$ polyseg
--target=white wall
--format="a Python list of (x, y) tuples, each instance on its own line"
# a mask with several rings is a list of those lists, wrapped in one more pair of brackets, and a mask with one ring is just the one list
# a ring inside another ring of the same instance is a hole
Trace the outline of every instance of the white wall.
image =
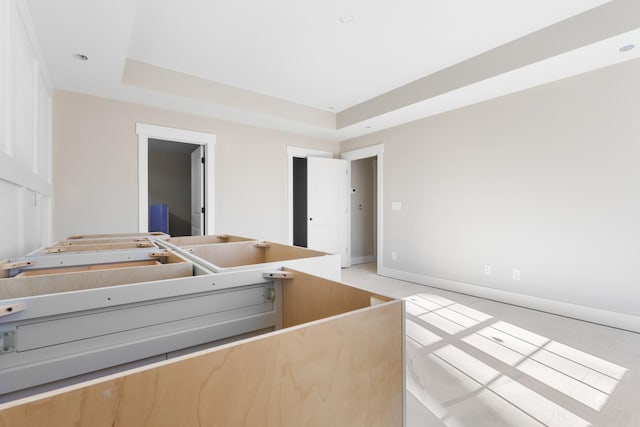
[[(343, 151), (384, 142), (384, 274), (571, 315), (640, 331), (640, 307), (637, 299), (640, 264), (640, 112), (640, 60), (635, 60), (341, 143)], [(391, 201), (401, 201), (402, 211), (391, 211)], [(521, 270), (521, 280), (512, 280), (512, 269)], [(493, 275), (483, 273), (484, 264), (492, 265)], [(395, 261), (389, 256), (392, 251), (398, 252)]]
[(235, 234), (269, 240), (286, 242), (288, 231), (287, 146), (323, 149), (337, 153), (339, 148), (338, 143), (277, 131), (238, 124), (160, 109), (67, 92), (55, 92), (54, 97), (54, 192), (56, 199), (54, 214), (54, 235), (56, 239), (72, 234), (91, 233), (134, 232), (138, 230), (138, 172), (136, 122), (216, 134), (215, 155), (215, 233)]
[(18, 0), (0, 0), (0, 235), (0, 259), (20, 256), (50, 242), (51, 204), (51, 98), (46, 78), (47, 74), (39, 58), (38, 47), (32, 34), (30, 17), (25, 2)]

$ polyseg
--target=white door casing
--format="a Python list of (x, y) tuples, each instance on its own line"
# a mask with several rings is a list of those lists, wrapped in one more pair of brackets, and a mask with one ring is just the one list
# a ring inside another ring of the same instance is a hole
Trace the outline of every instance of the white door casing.
[(139, 201), (138, 232), (148, 232), (148, 139), (157, 139), (175, 142), (194, 144), (203, 146), (206, 162), (204, 171), (205, 181), (204, 203), (206, 209), (203, 234), (213, 234), (215, 221), (215, 194), (214, 175), (216, 135), (207, 133), (140, 123), (136, 123), (136, 131), (138, 138), (138, 195)]
[(205, 163), (204, 162), (204, 150), (203, 146), (200, 146), (191, 153), (191, 236), (199, 236), (203, 235), (204, 225), (204, 214), (203, 210), (204, 206), (204, 193), (205, 189), (203, 180)]
[(330, 253), (340, 254), (342, 268), (351, 266), (350, 243), (350, 201), (349, 196), (350, 180), (350, 162), (346, 160), (311, 157), (307, 157), (307, 207), (308, 211), (307, 226), (308, 248)]

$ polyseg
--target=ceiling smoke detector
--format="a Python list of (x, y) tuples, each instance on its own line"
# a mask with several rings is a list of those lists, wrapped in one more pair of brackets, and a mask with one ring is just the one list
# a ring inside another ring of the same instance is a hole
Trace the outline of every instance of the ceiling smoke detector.
[(344, 15), (339, 17), (339, 21), (344, 24), (345, 24), (353, 22), (354, 18), (353, 15)]
[(631, 50), (634, 49), (635, 45), (634, 44), (630, 44), (628, 45), (623, 46), (618, 50), (621, 52), (626, 52)]
[(87, 55), (76, 53), (72, 55), (73, 58), (82, 61), (87, 61), (88, 59)]

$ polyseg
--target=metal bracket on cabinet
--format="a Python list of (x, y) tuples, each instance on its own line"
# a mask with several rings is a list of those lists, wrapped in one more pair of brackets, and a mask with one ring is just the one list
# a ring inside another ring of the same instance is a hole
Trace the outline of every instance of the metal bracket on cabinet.
[(290, 272), (284, 271), (273, 271), (271, 272), (263, 272), (263, 278), (270, 279), (292, 279), (294, 276), (294, 274)]
[(0, 329), (0, 354), (3, 354), (15, 352), (15, 347), (16, 329), (14, 328), (12, 329)]

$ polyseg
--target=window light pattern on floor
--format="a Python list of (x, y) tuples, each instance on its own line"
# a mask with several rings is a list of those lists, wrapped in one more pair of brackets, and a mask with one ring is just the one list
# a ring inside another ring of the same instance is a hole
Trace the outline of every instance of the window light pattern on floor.
[[(589, 426), (606, 403), (627, 370), (620, 366), (514, 325), (438, 295), (428, 294), (417, 294), (406, 298), (407, 368), (408, 391), (419, 401), (448, 426), (471, 426), (482, 414), (474, 413), (481, 410), (477, 404), (470, 404), (471, 397), (483, 403), (482, 410), (490, 412), (497, 425), (530, 426)], [(437, 376), (438, 383), (447, 385), (434, 390), (426, 385)], [(420, 364), (414, 364), (413, 360), (421, 360)]]

